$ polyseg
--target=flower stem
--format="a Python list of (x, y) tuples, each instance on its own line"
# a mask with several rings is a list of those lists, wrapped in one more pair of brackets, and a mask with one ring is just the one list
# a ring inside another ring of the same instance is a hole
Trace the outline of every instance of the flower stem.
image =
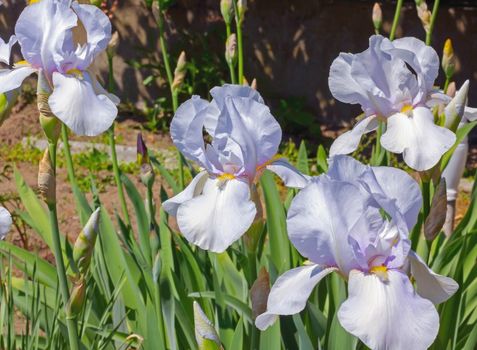
[(235, 17), (237, 36), (238, 58), (238, 79), (237, 83), (241, 85), (242, 84), (244, 83), (243, 78), (244, 77), (243, 68), (244, 63), (243, 60), (243, 47), (242, 26), (242, 22), (240, 18), (239, 17), (237, 4), (237, 0), (233, 0), (233, 2)]
[(394, 40), (398, 23), (399, 23), (399, 20), (401, 13), (403, 2), (403, 0), (398, 0), (396, 7), (393, 21), (391, 31), (389, 37), (390, 41)]
[[(173, 113), (175, 113), (178, 107), (178, 95), (177, 91), (173, 87), (173, 77), (170, 63), (170, 59), (164, 35), (163, 14), (161, 10), (157, 19), (157, 23), (159, 34), (159, 40), (165, 68), (168, 82), (171, 94)], [(179, 184), (181, 189), (185, 188), (184, 187), (185, 182), (184, 171), (184, 164), (181, 153), (177, 149), (177, 154), (179, 166)]]
[(450, 79), (451, 78), (447, 77), (446, 78), (443, 90), (446, 95), (448, 88), (448, 87), (450, 83)]
[(71, 184), (77, 185), (73, 164), (70, 146), (69, 147), (68, 134), (68, 130), (65, 124), (62, 124), (62, 128), (61, 131), (63, 144), (67, 170), (69, 180)]
[(435, 24), (440, 3), (440, 0), (435, 0), (434, 3), (431, 17), (429, 30), (426, 34), (426, 45), (431, 45), (432, 35), (432, 34)]
[[(49, 215), (53, 245), (58, 277), (64, 306), (66, 307), (70, 298), (66, 272), (61, 245), (61, 241), (58, 224), (57, 210), (56, 203), (49, 203), (48, 205)], [(76, 316), (66, 315), (66, 321), (68, 333), (68, 338), (71, 350), (79, 350), (79, 344)], [(54, 172), (56, 173), (56, 151), (57, 145), (49, 142), (49, 151), (51, 163)]]
[[(115, 140), (115, 134), (114, 129), (115, 127), (114, 122), (109, 129), (108, 134), (111, 156), (114, 176), (120, 202), (124, 218), (125, 223), (129, 228), (131, 225), (131, 223), (125, 198), (124, 191), (120, 176), (120, 171), (118, 163), (117, 156)], [(113, 56), (108, 54), (108, 91), (113, 94), (114, 88), (113, 63)]]

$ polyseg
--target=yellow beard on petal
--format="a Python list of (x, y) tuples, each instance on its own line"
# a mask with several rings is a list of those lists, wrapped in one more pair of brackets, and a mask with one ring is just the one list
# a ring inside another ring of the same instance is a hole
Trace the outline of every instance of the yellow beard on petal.
[(73, 69), (69, 69), (66, 73), (70, 75), (74, 75), (77, 78), (83, 79), (83, 72), (80, 70), (76, 68), (71, 68)]
[(407, 114), (413, 110), (413, 106), (408, 104), (407, 104), (402, 107), (400, 112), (404, 114)]
[(29, 0), (28, 3), (30, 5), (40, 2), (42, 0)]
[(375, 266), (370, 269), (370, 272), (374, 274), (380, 278), (382, 280), (387, 281), (388, 279), (388, 270), (386, 266), (380, 265), (379, 266)]
[(235, 175), (228, 173), (224, 173), (217, 177), (219, 178), (216, 178), (220, 181), (224, 181), (231, 180), (235, 179)]

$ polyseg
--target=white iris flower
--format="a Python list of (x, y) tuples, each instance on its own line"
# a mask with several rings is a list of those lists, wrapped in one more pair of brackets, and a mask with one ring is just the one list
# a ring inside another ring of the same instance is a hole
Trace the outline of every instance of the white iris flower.
[[(26, 7), (21, 14), (15, 26), (15, 35), (6, 42), (0, 39), (0, 61), (10, 66), (12, 45), (19, 43), (24, 60), (16, 63), (11, 68), (0, 70), (0, 94), (19, 88), (25, 78), (35, 72), (44, 75), (52, 92), (48, 100), (52, 113), (77, 134), (92, 136), (102, 133), (110, 127), (117, 115), (116, 105), (120, 102), (116, 96), (107, 93), (87, 70), (99, 53), (105, 50), (111, 37), (111, 25), (107, 16), (96, 6), (74, 3), (69, 8), (68, 1), (54, 0), (42, 0)], [(87, 40), (83, 43), (77, 42), (72, 30), (85, 30)]]

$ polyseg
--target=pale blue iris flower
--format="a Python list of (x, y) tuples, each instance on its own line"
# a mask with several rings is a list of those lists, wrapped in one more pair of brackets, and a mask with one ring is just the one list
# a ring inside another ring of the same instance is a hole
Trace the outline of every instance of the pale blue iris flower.
[(0, 207), (0, 240), (4, 239), (6, 235), (9, 231), (11, 227), (13, 222), (10, 214), (7, 209), (1, 206)]
[[(15, 35), (6, 42), (0, 39), (0, 61), (10, 67), (11, 49), (15, 43), (19, 43), (24, 60), (16, 63), (11, 68), (0, 70), (0, 94), (19, 88), (26, 77), (36, 72), (46, 79), (46, 90), (52, 91), (48, 101), (52, 112), (56, 116), (77, 134), (92, 136), (100, 134), (110, 127), (117, 115), (117, 105), (119, 101), (116, 96), (108, 93), (103, 89), (92, 74), (87, 70), (99, 53), (105, 50), (111, 37), (111, 25), (107, 16), (96, 6), (74, 3), (69, 8), (68, 1), (52, 0), (42, 0), (26, 7), (21, 14), (15, 26)], [(82, 43), (73, 30), (85, 30), (86, 38)]]
[(374, 35), (369, 40), (369, 49), (357, 54), (342, 53), (334, 61), (330, 69), (329, 86), (334, 97), (341, 102), (360, 105), (365, 115), (353, 128), (336, 139), (331, 148), (330, 155), (347, 154), (356, 150), (363, 134), (377, 129), (379, 119), (386, 123), (386, 130), (380, 140), (382, 146), (390, 152), (403, 154), (404, 161), (412, 168), (419, 171), (430, 169), (438, 162), (443, 154), (452, 147), (456, 138), (455, 134), (449, 130), (434, 123), (434, 116), (429, 106), (435, 104), (433, 100), (441, 95), (433, 86), (439, 70), (439, 59), (435, 50), (416, 38), (408, 37), (391, 41), (379, 35)]
[[(179, 228), (187, 240), (203, 249), (222, 252), (245, 233), (252, 223), (257, 212), (256, 206), (251, 197), (251, 187), (266, 168), (279, 175), (287, 186), (301, 188), (307, 184), (307, 178), (292, 167), (285, 159), (276, 157), (282, 134), (280, 126), (274, 118), (258, 92), (249, 87), (236, 85), (225, 85), (211, 90), (212, 102), (205, 101), (196, 95), (181, 105), (173, 118), (170, 129), (173, 142), (185, 157), (195, 162), (203, 169), (182, 192), (164, 203), (163, 207), (169, 214), (176, 216)], [(211, 143), (204, 143), (203, 130), (208, 133)]]
[[(454, 294), (458, 287), (454, 280), (434, 273), (411, 249), (408, 232), (415, 225), (422, 201), (418, 184), (402, 170), (386, 167), (372, 167), (366, 166), (347, 156), (336, 156), (331, 159), (331, 165), (328, 173), (315, 178), (295, 197), (288, 212), (287, 225), (290, 239), (299, 252), (310, 261), (305, 265), (286, 272), (277, 279), (269, 294), (266, 312), (257, 317), (256, 326), (263, 330), (272, 324), (278, 316), (296, 314), (303, 310), (312, 291), (319, 281), (331, 272), (338, 272), (348, 283), (348, 298), (338, 309), (338, 319), (345, 330), (358, 337), (371, 349), (419, 350), (428, 348), (436, 337), (439, 325), (439, 316), (434, 305), (444, 301)], [(417, 282), (415, 291), (410, 275)]]

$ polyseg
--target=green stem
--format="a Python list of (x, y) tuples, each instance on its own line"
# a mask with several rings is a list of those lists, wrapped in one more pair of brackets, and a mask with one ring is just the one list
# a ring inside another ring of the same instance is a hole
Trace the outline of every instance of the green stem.
[(77, 185), (77, 183), (75, 175), (71, 151), (68, 139), (68, 130), (65, 124), (62, 124), (62, 128), (61, 131), (63, 144), (67, 170), (69, 180), (71, 184), (76, 185)]
[(242, 23), (240, 18), (239, 17), (238, 12), (237, 1), (233, 0), (233, 2), (235, 17), (237, 36), (238, 58), (238, 84), (241, 84), (240, 85), (244, 83), (243, 78), (244, 77), (243, 68), (244, 63), (243, 60), (243, 49), (242, 28)]
[[(114, 122), (108, 130), (108, 135), (114, 176), (120, 202), (124, 218), (125, 223), (129, 228), (131, 225), (131, 223), (125, 198), (124, 191), (122, 183), (120, 176), (120, 171), (118, 163), (117, 156), (115, 138), (115, 134), (114, 129), (115, 127)], [(108, 91), (112, 94), (114, 90), (113, 61), (113, 56), (108, 54)]]
[(438, 11), (440, 2), (440, 0), (435, 0), (434, 3), (432, 11), (429, 30), (426, 34), (426, 45), (431, 45), (432, 35), (433, 30), (435, 25), (435, 23), (437, 16)]
[[(172, 102), (173, 113), (175, 113), (178, 107), (178, 96), (177, 92), (173, 87), (173, 76), (171, 68), (169, 55), (164, 35), (163, 19), (163, 15), (161, 11), (157, 19), (157, 24), (159, 32), (159, 40), (165, 68), (168, 82), (170, 90)], [(181, 189), (183, 189), (185, 184), (184, 167), (184, 163), (181, 154), (179, 150), (177, 150), (178, 161), (179, 165), (179, 184)]]
[(443, 90), (446, 95), (448, 88), (448, 87), (450, 83), (450, 77), (446, 77), (446, 79)]
[(116, 146), (115, 142), (114, 123), (108, 131), (109, 140), (113, 170), (114, 177), (118, 192), (118, 196), (120, 201), (125, 223), (129, 227), (131, 227), (131, 223), (125, 198), (124, 191), (120, 175), (120, 171), (117, 158)]
[(391, 41), (394, 40), (397, 27), (401, 13), (403, 2), (403, 0), (398, 0), (395, 11), (394, 17), (390, 34), (389, 38)]
[[(61, 241), (58, 224), (57, 210), (56, 203), (49, 203), (48, 206), (50, 223), (53, 243), (54, 253), (57, 269), (57, 273), (64, 306), (68, 304), (70, 296), (62, 250), (61, 245)], [(76, 317), (66, 314), (66, 321), (68, 333), (68, 338), (71, 350), (79, 350), (79, 343)], [(56, 173), (56, 144), (49, 143), (49, 151), (51, 163), (54, 173)]]

